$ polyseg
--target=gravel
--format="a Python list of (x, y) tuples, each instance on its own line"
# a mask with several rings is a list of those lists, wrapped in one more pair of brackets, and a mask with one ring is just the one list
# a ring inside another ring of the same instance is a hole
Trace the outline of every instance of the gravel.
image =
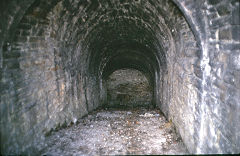
[(157, 110), (149, 110), (142, 108), (132, 110), (121, 110), (111, 109), (99, 110), (89, 115), (82, 119), (76, 124), (72, 126), (53, 133), (46, 138), (45, 147), (41, 153), (44, 155), (87, 155), (85, 156), (94, 155), (127, 155), (164, 154), (188, 154), (188, 152), (180, 137), (175, 132), (174, 127), (171, 122), (168, 122), (162, 114)]

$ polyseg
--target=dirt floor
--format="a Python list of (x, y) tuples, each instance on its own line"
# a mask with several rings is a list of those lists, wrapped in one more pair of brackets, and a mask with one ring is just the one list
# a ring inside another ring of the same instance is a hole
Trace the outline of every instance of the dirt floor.
[(188, 152), (181, 139), (181, 138), (176, 135), (174, 128), (171, 122), (167, 122), (164, 116), (157, 110), (149, 110), (142, 108), (135, 110), (122, 110), (110, 109), (100, 110), (93, 113), (80, 120), (78, 124), (72, 126), (53, 133), (46, 138), (46, 147), (42, 152), (43, 155), (127, 155), (162, 154), (187, 154)]

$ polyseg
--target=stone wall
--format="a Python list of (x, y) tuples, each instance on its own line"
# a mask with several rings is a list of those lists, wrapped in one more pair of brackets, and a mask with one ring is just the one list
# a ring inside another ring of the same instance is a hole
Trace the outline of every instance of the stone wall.
[(121, 107), (132, 108), (140, 106), (147, 107), (152, 107), (152, 88), (147, 79), (141, 72), (136, 70), (130, 69), (121, 69), (123, 70), (118, 70), (111, 74), (107, 80), (106, 79), (107, 93), (107, 101), (106, 105), (112, 107)]
[[(44, 136), (49, 134), (51, 131), (77, 122), (77, 120), (98, 106), (98, 93), (93, 77), (87, 78), (87, 63), (80, 45), (76, 45), (79, 47), (74, 47), (63, 38), (63, 36), (72, 32), (60, 31), (63, 21), (59, 21), (60, 13), (65, 9), (62, 5), (62, 3), (58, 3), (54, 8), (49, 8), (49, 12), (45, 9), (50, 6), (43, 1), (34, 3), (32, 7), (26, 13), (19, 23), (15, 31), (14, 36), (11, 42), (6, 42), (3, 48), (3, 67), (1, 73), (1, 142), (4, 142), (1, 147), (3, 153), (22, 153), (20, 152), (33, 153), (38, 152), (44, 145)], [(91, 96), (95, 96), (94, 100)]]
[(224, 0), (209, 0), (207, 1), (198, 1), (195, 3), (192, 1), (174, 1), (179, 5), (189, 22), (199, 43), (202, 53), (202, 58), (200, 64), (200, 66), (203, 72), (201, 85), (202, 87), (202, 97), (198, 109), (200, 116), (197, 120), (198, 125), (196, 125), (196, 129), (198, 129), (198, 142), (195, 146), (195, 152), (202, 153), (239, 153), (239, 138), (240, 136), (237, 129), (239, 129), (239, 117), (238, 113), (240, 108), (239, 97), (240, 97), (239, 86), (239, 71), (238, 67), (239, 53), (240, 46), (239, 38), (239, 1), (234, 0), (230, 1)]

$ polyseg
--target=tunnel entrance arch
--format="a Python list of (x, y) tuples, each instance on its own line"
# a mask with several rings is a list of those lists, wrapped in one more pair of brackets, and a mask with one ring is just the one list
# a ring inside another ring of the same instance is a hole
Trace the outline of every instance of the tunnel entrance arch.
[[(41, 134), (49, 131), (58, 125), (63, 125), (83, 116), (100, 106), (101, 88), (101, 73), (106, 62), (109, 62), (106, 72), (110, 72), (115, 69), (127, 64), (127, 67), (133, 66), (149, 74), (151, 81), (154, 87), (154, 101), (157, 107), (162, 109), (165, 115), (171, 114), (170, 117), (175, 118), (177, 123), (181, 115), (175, 108), (182, 104), (182, 110), (188, 106), (184, 103), (180, 103), (174, 98), (179, 96), (187, 98), (188, 88), (183, 94), (182, 89), (185, 83), (184, 73), (193, 73), (191, 63), (181, 63), (185, 60), (189, 60), (185, 55), (186, 45), (188, 44), (191, 48), (191, 43), (184, 42), (186, 37), (192, 37), (188, 31), (188, 26), (184, 18), (181, 13), (171, 1), (137, 1), (107, 1), (76, 1), (60, 0), (53, 4), (49, 4), (46, 0), (41, 0), (30, 7), (26, 14), (19, 24), (20, 31), (16, 35), (18, 40), (23, 43), (19, 49), (10, 51), (20, 53), (17, 60), (20, 64), (15, 71), (21, 71), (20, 74), (26, 76), (30, 73), (38, 78), (41, 76), (41, 81), (37, 80), (33, 77), (28, 77), (23, 79), (21, 85), (16, 85), (16, 90), (20, 90), (25, 87), (25, 82), (30, 83), (29, 88), (16, 95), (17, 99), (20, 99), (20, 104), (25, 108), (30, 108), (29, 114), (36, 114), (36, 109), (41, 108), (44, 113), (39, 112), (38, 119), (34, 124), (35, 127), (41, 126), (42, 120), (49, 124), (39, 131)], [(189, 48), (190, 57), (195, 57), (195, 53)], [(115, 66), (113, 62), (117, 62), (120, 64)], [(26, 118), (20, 118), (24, 123)], [(187, 127), (180, 124), (178, 127)], [(122, 54), (115, 57), (116, 53)], [(178, 85), (172, 84), (176, 81)], [(49, 10), (44, 10), (47, 6)], [(188, 40), (194, 40), (193, 37)], [(187, 136), (185, 140), (190, 139)], [(7, 62), (11, 63), (12, 59)], [(94, 69), (92, 73), (91, 68)]]
[[(235, 28), (231, 31), (229, 24), (226, 31), (222, 22), (217, 19), (221, 16), (226, 17), (230, 24), (239, 24), (239, 2), (235, 0), (229, 1), (225, 0), (221, 2), (201, 1), (165, 0), (130, 1), (126, 0), (107, 1), (79, 0), (54, 0), (50, 2), (46, 0), (28, 0), (26, 1), (11, 1), (5, 11), (1, 32), (1, 66), (1, 107), (4, 108), (1, 115), (1, 127), (8, 127), (1, 129), (1, 133), (4, 137), (1, 141), (7, 143), (0, 146), (7, 151), (14, 149), (25, 152), (28, 146), (38, 142), (38, 138), (52, 129), (61, 125), (75, 121), (100, 106), (101, 82), (102, 67), (108, 61), (113, 62), (117, 60), (123, 65), (134, 60), (134, 66), (139, 66), (152, 76), (154, 91), (154, 101), (167, 117), (174, 122), (190, 151), (196, 151), (198, 146), (204, 149), (214, 148), (204, 144), (210, 136), (204, 136), (205, 132), (211, 136), (209, 129), (217, 129), (212, 132), (218, 132), (222, 138), (232, 133), (233, 129), (226, 133), (219, 128), (214, 127), (218, 122), (225, 127), (230, 120), (225, 123), (220, 122), (226, 115), (222, 110), (226, 109), (234, 113), (236, 109), (228, 108), (229, 104), (238, 105), (238, 95), (233, 94), (239, 92), (238, 73), (239, 66), (236, 62), (238, 54), (230, 54), (230, 51), (238, 52), (235, 47), (239, 40)], [(113, 59), (113, 55), (123, 47), (127, 47), (123, 56)], [(223, 144), (217, 143), (213, 136), (209, 142), (216, 143), (216, 147), (227, 144), (225, 140)], [(236, 143), (235, 138), (230, 138), (230, 142)], [(207, 122), (205, 127), (205, 119), (201, 117), (206, 115)], [(13, 133), (15, 129), (19, 130), (19, 134)], [(225, 4), (230, 8), (224, 10)], [(18, 138), (18, 143), (12, 138)], [(215, 105), (222, 106), (216, 109)], [(211, 51), (211, 56), (206, 54)], [(95, 69), (92, 74), (91, 68)], [(201, 126), (201, 133), (198, 131)], [(203, 44), (205, 40), (208, 44)], [(205, 77), (207, 72), (209, 77)], [(214, 116), (220, 119), (212, 118)], [(112, 72), (111, 68), (108, 72)]]

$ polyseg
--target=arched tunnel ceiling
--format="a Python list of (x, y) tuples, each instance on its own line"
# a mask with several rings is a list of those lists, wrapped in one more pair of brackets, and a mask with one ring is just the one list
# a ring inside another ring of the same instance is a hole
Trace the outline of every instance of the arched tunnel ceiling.
[[(147, 72), (147, 71), (153, 74), (156, 69), (154, 69), (158, 67), (158, 63), (156, 59), (156, 57), (151, 50), (140, 44), (134, 43), (133, 44), (130, 40), (129, 42), (125, 42), (114, 45), (110, 48), (108, 49), (107, 54), (106, 56), (101, 56), (105, 59), (102, 60), (102, 67), (101, 65), (99, 69), (100, 73), (102, 70), (103, 77), (107, 76), (108, 75), (113, 71), (125, 67), (123, 68), (132, 67), (138, 67), (138, 70), (141, 70)], [(119, 60), (123, 60), (125, 62), (123, 62)], [(99, 61), (100, 60), (96, 60), (95, 62)]]
[[(103, 79), (116, 70), (123, 68), (133, 68), (140, 71), (153, 82), (153, 100), (165, 115), (172, 120), (190, 151), (202, 153), (212, 148), (211, 152), (229, 152), (230, 150), (239, 152), (239, 137), (236, 133), (240, 124), (235, 124), (239, 116), (233, 114), (238, 114), (239, 98), (239, 48), (239, 0), (120, 0), (0, 0), (0, 45), (1, 97), (0, 105), (3, 109), (1, 117), (1, 133), (3, 137), (1, 149), (25, 151), (31, 145), (38, 144), (43, 136), (59, 125), (74, 122), (101, 105), (104, 101), (106, 93)], [(228, 111), (233, 118), (226, 119)], [(220, 141), (216, 142), (216, 134), (219, 134)]]
[[(115, 71), (119, 69), (123, 69), (128, 68), (135, 69), (141, 71), (147, 78), (151, 84), (153, 84), (154, 74), (154, 69), (155, 71), (153, 64), (155, 64), (151, 62), (151, 59), (147, 58), (145, 58), (147, 57), (136, 52), (128, 51), (122, 51), (124, 52), (120, 52), (111, 58), (109, 58), (109, 62), (106, 63), (104, 67), (101, 68), (104, 69), (102, 76), (103, 79), (106, 79), (111, 74)], [(145, 60), (144, 64), (143, 61), (143, 60)]]
[[(169, 13), (169, 9), (175, 13), (180, 15), (180, 12), (171, 1), (167, 0), (161, 1), (154, 1), (150, 0), (146, 1), (140, 0), (117, 0), (113, 1), (107, 0), (68, 0), (56, 1), (53, 3), (48, 3), (43, 0), (34, 3), (32, 7), (28, 10), (27, 14), (31, 14), (40, 18), (47, 16), (47, 10), (42, 9), (47, 5), (52, 6), (52, 17), (48, 15), (49, 19), (54, 18), (53, 21), (58, 25), (54, 25), (51, 33), (56, 39), (65, 41), (67, 45), (71, 45), (73, 50), (80, 49), (88, 53), (86, 59), (88, 59), (90, 72), (100, 75), (106, 69), (101, 69), (101, 67), (105, 67), (107, 62), (116, 55), (117, 51), (121, 50), (132, 49), (127, 52), (135, 51), (142, 55), (146, 56), (137, 61), (140, 67), (146, 66), (150, 63), (154, 70), (155, 70), (161, 66), (166, 66), (166, 52), (169, 47), (169, 43), (172, 38), (172, 32), (176, 29), (171, 20), (175, 15)], [(111, 66), (116, 66), (111, 69), (118, 69), (118, 63), (111, 63)], [(122, 57), (119, 54), (118, 57)], [(120, 61), (123, 59), (117, 59)]]
[[(99, 15), (101, 20), (97, 21), (96, 24), (87, 36), (87, 42), (89, 39), (89, 47), (91, 59), (90, 61), (96, 69), (93, 71), (100, 71), (105, 70), (97, 68), (103, 63), (109, 62), (108, 59), (113, 57), (111, 55), (116, 55), (117, 51), (127, 49), (131, 49), (140, 53), (144, 53), (146, 59), (142, 59), (138, 61), (141, 64), (146, 64), (148, 58), (150, 58), (152, 62), (157, 62), (160, 60), (161, 65), (163, 65), (165, 60), (164, 54), (160, 55), (163, 51), (158, 38), (157, 39), (156, 32), (158, 35), (160, 31), (163, 34), (162, 26), (160, 29), (159, 25), (163, 25), (160, 21), (161, 16), (155, 15), (150, 8), (152, 4), (147, 2), (139, 1), (117, 1), (113, 3), (106, 1), (101, 4), (104, 9), (107, 8), (105, 11), (98, 11), (104, 13)], [(115, 63), (118, 64), (127, 64), (124, 62), (120, 63)], [(159, 57), (158, 49), (161, 49)], [(111, 66), (115, 66), (114, 62)], [(128, 57), (132, 56), (127, 54)], [(122, 58), (117, 61), (123, 60)], [(94, 17), (98, 19), (98, 16)], [(95, 6), (100, 6), (99, 4)]]

